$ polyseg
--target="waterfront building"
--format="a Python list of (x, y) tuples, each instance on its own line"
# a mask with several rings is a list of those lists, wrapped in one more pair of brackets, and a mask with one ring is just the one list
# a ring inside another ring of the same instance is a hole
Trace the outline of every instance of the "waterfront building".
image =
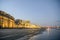
[(9, 14), (3, 11), (0, 11), (0, 28), (38, 28), (39, 26), (32, 24), (31, 24), (29, 20), (24, 20), (16, 19), (15, 21), (15, 18)]
[(25, 23), (25, 28), (30, 28), (30, 23), (31, 25), (30, 21), (26, 20)]
[(23, 20), (17, 19), (16, 18), (15, 22), (17, 26), (17, 28), (28, 28), (30, 23), (31, 22)]
[(11, 28), (15, 27), (15, 24), (14, 17), (9, 14), (5, 13), (7, 12), (1, 11), (0, 12), (0, 28)]

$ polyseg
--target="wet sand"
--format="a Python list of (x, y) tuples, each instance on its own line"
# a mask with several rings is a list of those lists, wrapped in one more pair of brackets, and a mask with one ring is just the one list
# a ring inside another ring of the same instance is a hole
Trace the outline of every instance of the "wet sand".
[(43, 29), (0, 29), (0, 40), (27, 40), (31, 37), (38, 34), (40, 30), (41, 32), (39, 33), (42, 33)]

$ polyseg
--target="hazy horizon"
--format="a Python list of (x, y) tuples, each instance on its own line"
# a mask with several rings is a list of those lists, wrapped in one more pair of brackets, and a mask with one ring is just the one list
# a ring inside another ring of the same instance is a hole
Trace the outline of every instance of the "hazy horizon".
[(60, 10), (59, 7), (60, 2), (59, 4), (60, 1), (58, 0), (0, 0), (0, 10), (2, 10), (6, 12), (11, 15), (16, 19), (29, 20), (33, 23), (45, 26), (55, 26), (60, 25), (60, 16), (59, 11)]

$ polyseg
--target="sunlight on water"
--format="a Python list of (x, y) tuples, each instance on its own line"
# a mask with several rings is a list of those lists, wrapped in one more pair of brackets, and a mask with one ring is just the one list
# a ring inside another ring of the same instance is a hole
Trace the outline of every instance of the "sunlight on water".
[(48, 34), (49, 35), (51, 28), (48, 27), (46, 30), (47, 30)]

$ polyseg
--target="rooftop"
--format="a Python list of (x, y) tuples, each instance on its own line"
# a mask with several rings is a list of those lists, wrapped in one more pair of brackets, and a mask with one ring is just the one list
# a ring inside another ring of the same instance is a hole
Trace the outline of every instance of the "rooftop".
[(14, 17), (9, 14), (8, 14), (5, 12), (0, 10), (0, 15), (7, 17), (13, 20), (14, 20)]

